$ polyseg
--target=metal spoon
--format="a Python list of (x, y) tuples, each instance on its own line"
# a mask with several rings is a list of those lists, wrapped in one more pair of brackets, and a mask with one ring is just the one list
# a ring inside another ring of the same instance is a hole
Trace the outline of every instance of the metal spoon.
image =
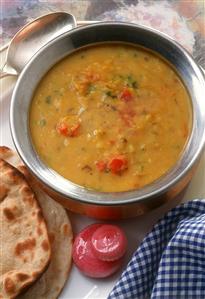
[(37, 51), (50, 41), (56, 37), (70, 30), (76, 26), (76, 21), (73, 15), (63, 12), (55, 12), (42, 16), (38, 18), (26, 25), (19, 31), (16, 34), (11, 41), (8, 48), (7, 52), (6, 61), (2, 71), (0, 73), (0, 79), (11, 75), (16, 76), (20, 73), (27, 63), (34, 55)]

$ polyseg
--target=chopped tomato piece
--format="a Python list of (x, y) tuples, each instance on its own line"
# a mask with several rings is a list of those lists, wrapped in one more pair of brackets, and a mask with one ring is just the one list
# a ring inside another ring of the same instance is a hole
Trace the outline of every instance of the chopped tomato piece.
[(99, 161), (97, 161), (96, 164), (97, 169), (101, 172), (105, 171), (107, 166), (107, 163), (101, 160)]
[(120, 99), (126, 102), (128, 102), (132, 100), (133, 98), (133, 94), (132, 93), (129, 89), (125, 88), (120, 95)]
[(75, 125), (74, 125), (70, 128), (68, 136), (70, 137), (74, 137), (78, 136), (79, 132), (80, 124), (78, 123)]
[(123, 170), (127, 169), (127, 164), (128, 164), (127, 160), (124, 155), (119, 155), (111, 159), (108, 163), (102, 160), (96, 162), (96, 166), (99, 171), (102, 172), (106, 171), (106, 170), (110, 171), (115, 174), (120, 174)]
[(67, 136), (68, 132), (68, 128), (66, 124), (64, 123), (62, 123), (57, 126), (57, 131), (62, 135)]
[(70, 127), (66, 124), (64, 123), (60, 123), (57, 127), (57, 131), (62, 135), (69, 137), (74, 137), (78, 136), (79, 132), (79, 130), (80, 124), (78, 123)]
[(128, 163), (127, 159), (122, 155), (118, 155), (120, 156), (117, 156), (111, 159), (111, 160), (108, 164), (108, 168), (110, 169), (112, 173), (117, 174), (121, 173), (123, 170), (127, 169)]

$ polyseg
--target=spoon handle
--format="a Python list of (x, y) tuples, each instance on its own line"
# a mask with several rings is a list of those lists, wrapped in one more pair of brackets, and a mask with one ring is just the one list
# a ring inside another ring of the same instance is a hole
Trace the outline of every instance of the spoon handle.
[(2, 71), (0, 71), (0, 79), (10, 76), (15, 76), (17, 75), (9, 73)]
[(0, 79), (2, 79), (9, 76), (17, 76), (18, 74), (16, 71), (5, 62), (5, 63), (2, 69), (0, 69)]
[(201, 68), (202, 72), (205, 77), (205, 70), (202, 66)]

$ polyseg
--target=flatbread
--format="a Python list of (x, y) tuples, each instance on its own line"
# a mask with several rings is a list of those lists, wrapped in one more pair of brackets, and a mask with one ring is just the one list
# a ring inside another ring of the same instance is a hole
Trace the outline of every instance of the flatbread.
[(34, 282), (45, 269), (50, 259), (51, 251), (47, 228), (40, 208), (32, 190), (21, 173), (15, 168), (0, 158), (0, 250), (0, 299), (6, 299), (15, 298), (25, 287)]
[(6, 147), (0, 147), (0, 158), (4, 158), (18, 168), (25, 176), (35, 192), (43, 212), (44, 217), (46, 221), (50, 238), (52, 255), (51, 261), (47, 269), (36, 283), (30, 287), (26, 293), (20, 295), (17, 299), (52, 299), (57, 298), (63, 287), (68, 277), (72, 259), (72, 239), (73, 237), (70, 222), (66, 210), (58, 203), (52, 199), (42, 191), (41, 191), (36, 182), (23, 164), (18, 155), (10, 149)]

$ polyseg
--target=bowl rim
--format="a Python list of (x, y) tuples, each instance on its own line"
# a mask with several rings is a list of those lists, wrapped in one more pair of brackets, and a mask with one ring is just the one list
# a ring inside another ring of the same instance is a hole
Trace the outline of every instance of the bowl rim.
[[(196, 162), (200, 156), (205, 144), (205, 121), (204, 124), (203, 137), (198, 148), (186, 168), (184, 168), (178, 176), (174, 177), (171, 181), (157, 189), (152, 190), (156, 182), (162, 181), (162, 178), (167, 176), (167, 173), (152, 183), (140, 189), (120, 192), (101, 192), (89, 189), (74, 183), (62, 177), (57, 173), (47, 167), (43, 169), (41, 164), (41, 175), (36, 169), (30, 165), (25, 153), (22, 149), (21, 141), (18, 140), (14, 117), (16, 106), (16, 98), (18, 95), (18, 90), (22, 80), (25, 76), (28, 70), (39, 56), (49, 47), (57, 43), (61, 40), (73, 34), (91, 29), (96, 29), (100, 27), (107, 27), (111, 26), (118, 27), (128, 27), (137, 30), (142, 30), (156, 35), (171, 44), (181, 52), (195, 71), (199, 78), (205, 82), (205, 78), (200, 68), (191, 56), (186, 50), (170, 37), (167, 35), (149, 27), (123, 22), (100, 22), (97, 23), (75, 28), (61, 35), (54, 40), (45, 45), (28, 63), (20, 75), (16, 84), (12, 97), (10, 111), (10, 126), (12, 134), (12, 138), (17, 151), (25, 164), (34, 175), (49, 188), (56, 192), (65, 198), (73, 199), (83, 203), (93, 204), (98, 205), (115, 206), (151, 200), (151, 198), (156, 197), (168, 191), (173, 186), (183, 178)], [(60, 187), (53, 183), (51, 177), (50, 177), (49, 181), (45, 175), (49, 170), (49, 175), (58, 177), (61, 186)], [(190, 135), (189, 140), (183, 153), (185, 155), (193, 136), (193, 130)], [(68, 185), (73, 187), (78, 192), (71, 192), (65, 189)], [(180, 165), (181, 157), (177, 162), (174, 167), (168, 170), (168, 174), (173, 168), (177, 168)], [(139, 195), (142, 190), (148, 190), (143, 194)], [(39, 165), (39, 161), (36, 156), (36, 160)], [(194, 99), (190, 96), (192, 103)]]

